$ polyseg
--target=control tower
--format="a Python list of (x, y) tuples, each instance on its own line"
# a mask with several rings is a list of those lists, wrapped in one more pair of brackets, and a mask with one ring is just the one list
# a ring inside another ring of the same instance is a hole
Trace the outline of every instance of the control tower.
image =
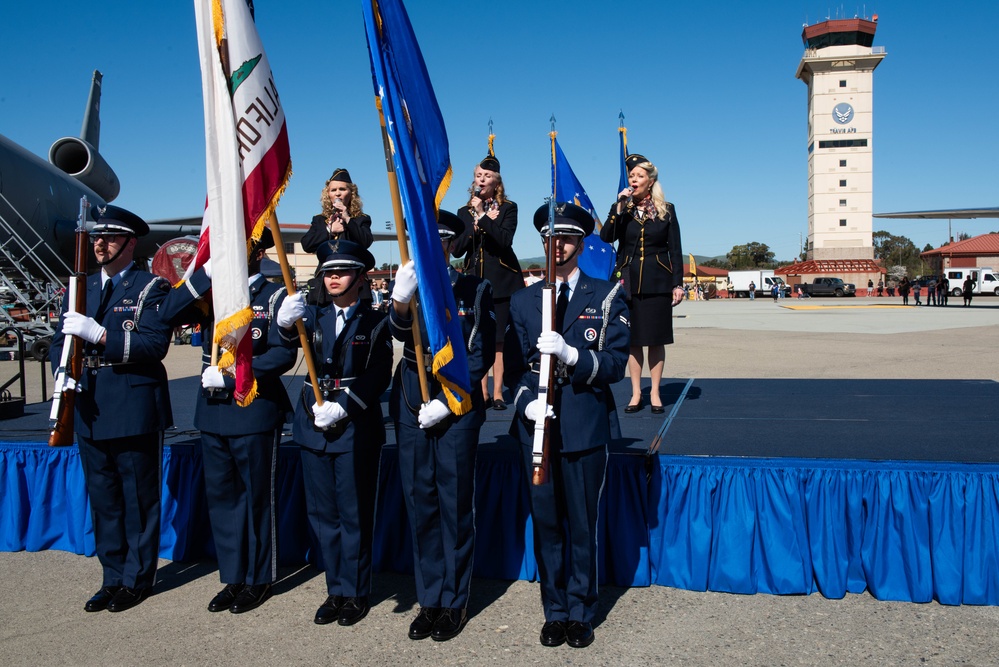
[(884, 48), (872, 46), (877, 23), (877, 14), (871, 20), (858, 18), (828, 21), (805, 27), (801, 36), (806, 48), (795, 75), (808, 86), (808, 260), (873, 259), (872, 227), (873, 197), (873, 72), (885, 56)]

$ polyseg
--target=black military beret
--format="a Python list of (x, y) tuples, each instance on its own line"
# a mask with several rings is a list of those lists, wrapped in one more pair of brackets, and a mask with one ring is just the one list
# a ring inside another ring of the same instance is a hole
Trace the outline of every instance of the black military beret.
[(650, 162), (647, 158), (640, 154), (629, 154), (625, 160), (627, 168), (629, 172), (639, 165), (646, 162)]
[(370, 270), (374, 267), (375, 260), (372, 254), (362, 246), (354, 242), (341, 239), (322, 244), (316, 252), (320, 263), (315, 273), (319, 274), (328, 270), (343, 269)]
[(437, 226), (440, 236), (449, 238), (460, 235), (465, 231), (465, 224), (459, 217), (452, 213), (443, 209), (438, 212)]
[[(576, 235), (587, 236), (593, 232), (595, 225), (594, 217), (586, 210), (572, 203), (559, 202), (555, 205), (554, 228), (555, 235)], [(548, 236), (549, 205), (545, 203), (535, 211), (534, 218), (534, 225), (542, 235)]]
[(485, 170), (500, 173), (500, 164), (497, 158), (491, 155), (486, 157), (479, 163), (479, 167)]
[(146, 222), (133, 213), (117, 206), (109, 205), (102, 209), (94, 207), (96, 223), (90, 233), (95, 236), (128, 234), (138, 237), (145, 236), (150, 231)]
[(328, 180), (328, 182), (333, 181), (338, 181), (347, 183), (351, 185), (352, 181), (349, 172), (345, 169), (341, 168), (337, 168), (332, 175)]

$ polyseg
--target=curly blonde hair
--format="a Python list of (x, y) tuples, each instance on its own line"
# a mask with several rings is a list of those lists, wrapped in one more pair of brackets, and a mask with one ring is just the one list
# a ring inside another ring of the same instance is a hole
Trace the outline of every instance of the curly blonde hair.
[(647, 172), (648, 176), (653, 182), (652, 186), (650, 190), (651, 196), (659, 218), (666, 218), (668, 210), (668, 203), (659, 181), (658, 170), (650, 160), (636, 165)]
[[(349, 217), (354, 218), (363, 213), (363, 203), (358, 193), (357, 184), (349, 183), (351, 193), (350, 202), (347, 208)], [(320, 199), (323, 217), (329, 219), (332, 215), (334, 210), (328, 190), (328, 186), (334, 179), (331, 177), (326, 180), (322, 190)], [(336, 169), (333, 174), (340, 170)]]

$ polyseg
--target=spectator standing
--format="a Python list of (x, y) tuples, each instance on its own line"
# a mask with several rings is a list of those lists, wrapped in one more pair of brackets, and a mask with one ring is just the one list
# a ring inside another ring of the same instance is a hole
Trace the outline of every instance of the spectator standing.
[(755, 300), (755, 291), (756, 287), (754, 282), (750, 281), (748, 288), (749, 293), (749, 297), (751, 300)]
[(883, 296), (884, 288), (884, 283), (883, 279), (879, 279), (878, 283), (877, 284), (877, 294), (878, 298)]
[(966, 306), (970, 307), (972, 299), (972, 294), (975, 284), (969, 272), (969, 274), (963, 283), (962, 292), (963, 300), (964, 302), (962, 307)]
[(869, 278), (867, 288), (867, 296), (869, 297), (873, 296), (874, 289), (874, 285), (873, 280)]
[(908, 301), (908, 297), (910, 292), (910, 284), (906, 276), (903, 276), (900, 280), (898, 286), (898, 291), (903, 300), (903, 305), (909, 305)]

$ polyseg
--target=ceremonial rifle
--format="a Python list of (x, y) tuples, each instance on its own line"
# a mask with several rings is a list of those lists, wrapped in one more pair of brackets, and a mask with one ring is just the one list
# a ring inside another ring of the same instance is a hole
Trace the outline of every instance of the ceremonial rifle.
[[(555, 210), (555, 200), (554, 195), (548, 199), (548, 231), (545, 287), (542, 291), (542, 333), (549, 333), (555, 330), (556, 297), (555, 282), (556, 267), (554, 226)], [(547, 417), (547, 408), (544, 417), (535, 422), (532, 456), (533, 470), (532, 483), (540, 486), (548, 481), (549, 467), (550, 430), (558, 427), (550, 422), (554, 419)], [(544, 400), (546, 406), (553, 406), (554, 390), (553, 356), (549, 354), (541, 354), (540, 361), (538, 398)]]
[[(82, 377), (83, 363), (84, 341), (77, 336), (64, 337), (60, 364), (55, 374), (55, 388), (50, 415), (51, 430), (48, 446), (69, 446), (73, 444), (76, 389), (62, 390), (67, 377), (79, 382)], [(64, 298), (68, 299), (68, 310), (86, 315), (86, 289), (88, 246), (88, 233), (86, 227), (86, 217), (89, 204), (85, 195), (80, 201), (80, 212), (76, 231), (75, 246), (74, 273), (69, 278), (67, 291)]]

